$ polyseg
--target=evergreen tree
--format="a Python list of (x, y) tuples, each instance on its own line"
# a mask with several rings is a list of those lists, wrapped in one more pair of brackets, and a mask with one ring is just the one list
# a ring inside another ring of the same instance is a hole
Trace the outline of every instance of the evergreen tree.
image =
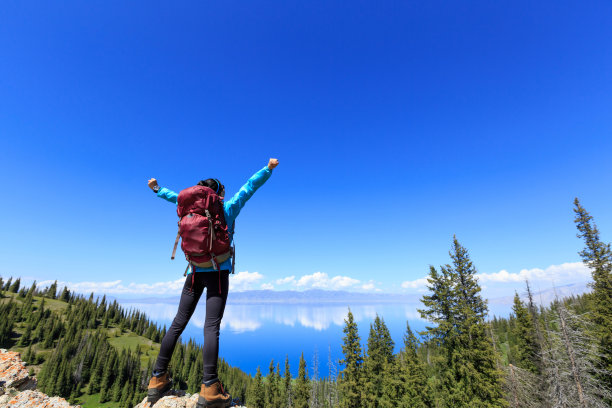
[(280, 365), (281, 364), (277, 362), (275, 377), (275, 388), (273, 400), (273, 407), (283, 408), (287, 405), (286, 400), (285, 393), (283, 389), (284, 387), (282, 382), (283, 380), (281, 374)]
[(66, 286), (64, 286), (63, 290), (59, 298), (59, 299), (63, 301), (68, 302), (70, 298), (70, 292)]
[(341, 408), (357, 408), (361, 407), (362, 371), (363, 359), (357, 324), (354, 320), (353, 314), (349, 308), (347, 317), (343, 331), (345, 334), (342, 347), (344, 359), (339, 362), (346, 367), (340, 372), (339, 385), (338, 385), (341, 396)]
[(287, 355), (285, 360), (284, 377), (282, 390), (283, 392), (283, 400), (288, 408), (293, 406), (292, 401), (292, 389), (291, 384), (292, 378), (290, 370), (289, 360)]
[(19, 291), (20, 285), (20, 278), (17, 278), (14, 282), (9, 288), (9, 292), (13, 293), (17, 293)]
[(3, 291), (8, 291), (12, 283), (12, 277), (9, 277), (8, 281), (5, 284), (3, 288)]
[(110, 359), (105, 366), (103, 374), (102, 382), (100, 388), (100, 403), (108, 402), (111, 398), (111, 389), (114, 382), (114, 377), (113, 373), (116, 372), (117, 366), (117, 359), (116, 354), (117, 353), (113, 352)]
[(519, 295), (515, 292), (513, 311), (516, 319), (516, 323), (514, 327), (514, 333), (517, 340), (516, 348), (517, 366), (530, 371), (535, 374), (539, 374), (539, 366), (540, 352), (532, 319), (528, 310), (520, 299)]
[(56, 298), (57, 286), (57, 279), (53, 284), (48, 287), (45, 293), (45, 296), (51, 298), (51, 299), (55, 299)]
[(266, 407), (276, 407), (276, 399), (275, 397), (278, 391), (275, 372), (274, 371), (274, 360), (270, 361), (268, 376), (266, 378), (265, 391), (265, 395)]
[(298, 376), (296, 382), (293, 403), (294, 408), (308, 408), (309, 404), (311, 389), (311, 385), (308, 376), (306, 367), (306, 363), (303, 356), (303, 351), (300, 358)]
[(34, 281), (28, 291), (26, 296), (31, 297), (33, 297), (35, 293), (36, 289), (36, 281)]
[(368, 348), (367, 355), (364, 362), (364, 375), (363, 377), (364, 389), (362, 397), (362, 404), (375, 408), (380, 406), (380, 403), (383, 392), (381, 385), (383, 381), (389, 374), (385, 372), (385, 368), (397, 369), (394, 365), (394, 357), (393, 353), (394, 343), (386, 326), (383, 320), (377, 314), (374, 323), (370, 325), (370, 331), (367, 344)]
[(408, 322), (407, 323), (406, 332), (404, 336), (404, 347), (400, 355), (401, 378), (404, 385), (404, 392), (402, 393), (400, 406), (404, 407), (419, 408), (423, 408), (431, 406), (431, 402), (430, 393), (427, 386), (427, 379), (424, 365), (419, 359), (417, 354), (418, 344), (416, 337), (412, 331)]
[(457, 325), (455, 347), (451, 351), (450, 370), (451, 376), (446, 378), (451, 397), (449, 401), (453, 407), (466, 406), (499, 407), (506, 404), (502, 394), (502, 382), (501, 373), (497, 370), (496, 357), (490, 337), (487, 335), (485, 319), (487, 312), (486, 302), (480, 296), (481, 289), (476, 280), (476, 270), (473, 265), (466, 249), (459, 244), (458, 240), (454, 236), (451, 257), (453, 265), (451, 275), (454, 281), (454, 288), (453, 292), (455, 321)]
[[(599, 237), (599, 231), (591, 216), (581, 205), (577, 197), (574, 202), (575, 222), (579, 232), (577, 236), (585, 240), (585, 248), (579, 254), (584, 262), (591, 270), (593, 281), (590, 285), (593, 289), (589, 299), (592, 304), (591, 319), (595, 326), (595, 335), (598, 339), (602, 368), (612, 373), (612, 251), (609, 243), (602, 242)], [(612, 388), (612, 377), (607, 377), (607, 387)]]
[(438, 274), (434, 267), (430, 267), (429, 288), (432, 293), (423, 297), (422, 301), (427, 309), (419, 310), (422, 316), (438, 326), (428, 327), (425, 333), (441, 347), (445, 357), (440, 368), (441, 373), (440, 394), (444, 396), (444, 405), (450, 408), (473, 407), (496, 407), (505, 406), (507, 402), (503, 399), (501, 373), (497, 370), (496, 357), (491, 339), (487, 334), (487, 325), (485, 319), (487, 312), (486, 302), (480, 296), (480, 288), (475, 277), (476, 271), (465, 248), (454, 237), (451, 255), (452, 265), (441, 267), (442, 274)]
[(188, 382), (188, 388), (189, 392), (194, 393), (199, 392), (201, 385), (203, 374), (203, 365), (202, 358), (197, 358), (200, 356), (196, 356), (195, 360), (191, 366), (191, 368), (187, 382)]
[(265, 391), (263, 383), (262, 378), (260, 367), (258, 367), (256, 373), (251, 389), (249, 393), (249, 408), (262, 408), (266, 407), (265, 402)]

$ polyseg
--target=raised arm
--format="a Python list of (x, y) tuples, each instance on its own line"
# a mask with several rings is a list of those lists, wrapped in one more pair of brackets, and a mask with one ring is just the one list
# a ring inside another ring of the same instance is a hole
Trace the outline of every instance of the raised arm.
[(177, 199), (178, 195), (177, 193), (167, 188), (160, 188), (158, 184), (156, 179), (153, 178), (148, 181), (148, 185), (155, 193), (156, 191), (157, 196), (175, 204), (177, 203)]
[(262, 186), (270, 177), (274, 168), (278, 165), (278, 159), (270, 159), (269, 164), (253, 175), (240, 189), (233, 197), (225, 202), (225, 211), (228, 219), (226, 219), (227, 223), (231, 224), (238, 215), (245, 204), (252, 196), (258, 188)]

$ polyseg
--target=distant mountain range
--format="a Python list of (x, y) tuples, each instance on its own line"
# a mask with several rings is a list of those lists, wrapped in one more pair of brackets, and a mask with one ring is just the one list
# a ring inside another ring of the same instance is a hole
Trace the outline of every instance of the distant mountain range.
[[(342, 291), (314, 290), (296, 291), (252, 290), (240, 292), (230, 292), (229, 298), (232, 304), (411, 304), (420, 302), (422, 294), (365, 293)], [(557, 297), (561, 298), (574, 295), (578, 295), (590, 291), (585, 283), (578, 283), (565, 285), (534, 292), (534, 300), (545, 305), (549, 304)], [(106, 296), (110, 300), (116, 299), (120, 303), (159, 304), (178, 304), (180, 296), (163, 297), (129, 298)], [(507, 296), (488, 299), (490, 305), (512, 305), (514, 294)], [(526, 300), (526, 294), (519, 292), (523, 300)]]
[[(417, 294), (362, 293), (343, 291), (336, 291), (320, 290), (312, 289), (314, 290), (298, 291), (255, 290), (239, 292), (230, 292), (229, 297), (232, 304), (259, 304), (263, 303), (294, 304), (348, 303), (355, 304), (403, 303), (411, 303), (418, 302), (421, 296)], [(106, 297), (111, 300), (115, 299), (121, 303), (157, 304), (162, 303), (178, 304), (180, 296), (164, 297), (130, 298), (120, 298), (108, 296)]]
[[(557, 298), (563, 298), (582, 294), (590, 291), (586, 283), (575, 283), (533, 292), (534, 302), (537, 304), (547, 305), (554, 301)], [(514, 294), (508, 296), (489, 299), (489, 304), (508, 305), (513, 304)], [(523, 301), (527, 301), (528, 298), (525, 290), (517, 292)]]

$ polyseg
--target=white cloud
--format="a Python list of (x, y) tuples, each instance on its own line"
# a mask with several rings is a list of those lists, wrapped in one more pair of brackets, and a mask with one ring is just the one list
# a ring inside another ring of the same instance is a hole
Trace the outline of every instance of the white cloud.
[(365, 283), (359, 287), (363, 290), (370, 291), (372, 291), (381, 292), (382, 290), (376, 287), (376, 283), (372, 280), (368, 281), (370, 282)]
[[(543, 282), (549, 285), (562, 285), (571, 283), (584, 282), (590, 280), (591, 274), (590, 270), (581, 262), (565, 263), (558, 265), (552, 265), (544, 269), (536, 268), (522, 270), (517, 273), (511, 273), (506, 270), (492, 273), (477, 273), (477, 277), (482, 289), (494, 289), (501, 284), (519, 283), (522, 284), (527, 280), (533, 283)], [(423, 277), (415, 280), (402, 282), (401, 286), (405, 289), (416, 289), (420, 291), (426, 290), (426, 285), (428, 284), (427, 277)]]
[(427, 277), (423, 277), (415, 280), (402, 282), (401, 287), (406, 289), (410, 288), (411, 289), (420, 289), (425, 288), (428, 283), (428, 281)]
[(275, 280), (277, 285), (290, 284), (294, 284), (295, 282), (295, 276), (291, 276)]
[[(96, 293), (117, 294), (141, 294), (164, 295), (171, 295), (180, 294), (186, 278), (182, 277), (172, 281), (166, 281), (149, 284), (145, 283), (136, 283), (132, 282), (124, 285), (122, 280), (99, 282), (88, 281), (75, 283), (71, 282), (58, 281), (57, 285), (60, 289), (65, 286), (70, 290), (79, 293), (87, 294), (92, 292)], [(36, 286), (43, 287), (51, 285), (54, 281), (49, 280), (38, 282)]]
[(235, 291), (240, 291), (249, 290), (253, 288), (264, 276), (258, 272), (252, 272), (244, 271), (236, 274), (230, 277), (230, 290)]
[(584, 281), (589, 279), (591, 275), (590, 270), (581, 262), (565, 263), (559, 265), (552, 265), (544, 269), (537, 268), (529, 269), (524, 269), (517, 273), (510, 273), (504, 270), (494, 273), (482, 273), (477, 275), (480, 282), (496, 282), (500, 283), (517, 282), (524, 282), (525, 280), (536, 281), (546, 281), (558, 284), (569, 283), (579, 281)]
[(359, 284), (361, 281), (345, 276), (336, 276), (330, 279), (327, 273), (315, 272), (314, 274), (302, 276), (295, 284), (298, 288), (307, 288), (330, 289), (335, 290), (344, 289)]
[(268, 290), (273, 290), (274, 288), (274, 286), (272, 284), (268, 283), (264, 283), (262, 284), (261, 285), (261, 289)]
[[(185, 277), (181, 277), (175, 280), (150, 283), (125, 283), (121, 280), (107, 281), (101, 281), (97, 282), (93, 281), (76, 282), (58, 281), (57, 284), (60, 291), (65, 285), (70, 290), (74, 292), (86, 294), (93, 292), (99, 294), (126, 295), (180, 295), (185, 283)], [(253, 272), (243, 271), (230, 276), (230, 290), (235, 291), (241, 291), (254, 289), (263, 278), (263, 275), (257, 272)], [(54, 281), (48, 280), (37, 282), (37, 287), (43, 287), (51, 285)], [(264, 289), (273, 289), (273, 284), (265, 283), (260, 286)]]

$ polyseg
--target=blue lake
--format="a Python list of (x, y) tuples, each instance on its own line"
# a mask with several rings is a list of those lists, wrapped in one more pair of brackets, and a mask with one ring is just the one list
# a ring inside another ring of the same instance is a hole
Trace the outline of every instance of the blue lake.
[[(277, 303), (257, 304), (233, 304), (228, 300), (221, 326), (220, 343), (220, 356), (230, 364), (254, 375), (259, 365), (264, 375), (268, 372), (270, 361), (280, 362), (282, 373), (286, 356), (288, 356), (292, 375), (297, 376), (300, 354), (304, 353), (310, 377), (314, 376), (313, 367), (314, 355), (317, 354), (319, 363), (318, 377), (328, 377), (330, 360), (335, 364), (336, 369), (340, 369), (338, 362), (342, 357), (342, 344), (344, 321), (347, 315), (349, 304), (330, 303), (322, 304), (281, 304)], [(349, 305), (357, 323), (362, 344), (366, 344), (370, 326), (377, 314), (383, 318), (395, 343), (395, 352), (399, 351), (403, 344), (407, 320), (415, 333), (424, 329), (427, 322), (420, 319), (417, 309), (423, 306), (420, 302), (397, 304), (357, 304)], [(178, 303), (138, 303), (132, 301), (119, 303), (126, 309), (134, 308), (145, 312), (147, 316), (161, 326), (169, 327), (177, 311)], [(203, 297), (182, 336), (183, 342), (191, 338), (198, 344), (203, 344), (203, 328), (205, 316), (205, 303)]]

